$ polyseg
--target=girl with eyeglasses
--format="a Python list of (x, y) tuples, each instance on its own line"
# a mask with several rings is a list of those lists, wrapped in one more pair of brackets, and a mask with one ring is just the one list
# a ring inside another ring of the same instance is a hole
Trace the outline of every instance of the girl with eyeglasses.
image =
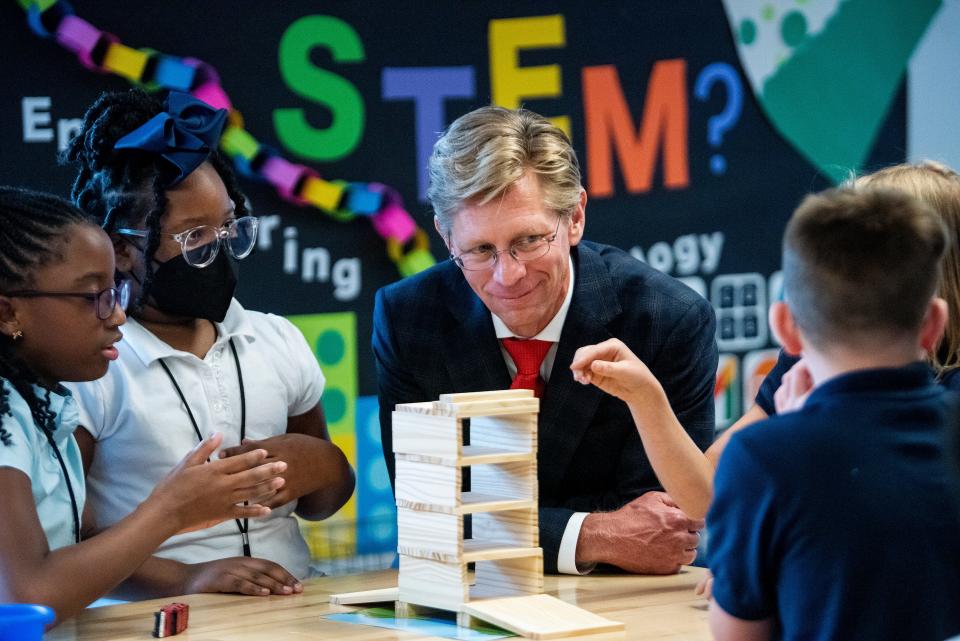
[[(262, 463), (268, 454), (262, 448), (234, 458), (204, 463), (222, 442), (221, 434), (204, 439), (154, 482), (140, 505), (100, 535), (85, 541), (82, 535), (88, 523), (83, 516), (86, 492), (79, 449), (73, 434), (79, 419), (76, 403), (62, 381), (89, 381), (101, 377), (118, 355), (119, 327), (126, 319), (127, 286), (114, 284), (114, 257), (109, 237), (68, 202), (52, 196), (10, 187), (0, 187), (0, 494), (3, 498), (3, 514), (0, 518), (0, 602), (38, 603), (52, 607), (61, 621), (112, 589), (144, 562), (164, 540), (182, 530), (206, 526), (226, 519), (264, 516), (271, 511), (265, 506), (283, 485), (283, 462)], [(248, 499), (250, 506), (236, 505)]]
[(137, 89), (103, 95), (87, 110), (82, 128), (64, 154), (79, 170), (71, 195), (78, 206), (96, 219), (113, 242), (118, 274), (132, 283), (130, 317), (118, 355), (103, 379), (74, 386), (83, 427), (76, 432), (87, 472), (89, 500), (100, 524), (110, 525), (134, 510), (150, 486), (209, 430), (224, 432), (224, 447), (217, 456), (229, 458), (255, 448), (267, 449), (270, 459), (287, 462), (284, 487), (267, 505), (274, 509), (269, 518), (257, 521), (240, 519), (172, 538), (113, 594), (122, 598), (147, 598), (201, 592), (238, 592), (251, 595), (290, 594), (303, 590), (300, 581), (310, 574), (309, 552), (293, 513), (309, 519), (328, 518), (348, 500), (354, 488), (353, 473), (343, 453), (330, 442), (320, 402), (325, 379), (303, 335), (283, 317), (246, 310), (234, 299), (239, 261), (252, 253), (258, 227), (229, 167), (216, 149), (227, 114), (185, 94), (173, 91), (163, 101)]

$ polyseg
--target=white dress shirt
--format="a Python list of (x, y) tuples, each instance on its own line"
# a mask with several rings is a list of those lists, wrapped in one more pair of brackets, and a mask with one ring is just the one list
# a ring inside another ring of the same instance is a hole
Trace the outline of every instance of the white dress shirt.
[[(564, 301), (556, 314), (543, 330), (533, 337), (519, 337), (547, 341), (552, 343), (541, 365), (539, 376), (548, 383), (555, 360), (559, 342), (574, 290), (575, 272), (572, 258), (568, 258), (569, 283)], [(585, 512), (577, 512), (572, 515), (567, 524), (562, 537), (558, 555), (557, 566), (559, 572), (567, 574), (587, 574), (593, 569), (594, 565), (579, 569), (575, 561), (576, 547), (583, 521), (589, 514)], [(499, 317), (491, 313), (497, 339), (510, 338), (516, 336)], [(513, 360), (501, 343), (500, 347), (502, 356), (507, 366), (511, 379), (516, 376), (517, 368)]]

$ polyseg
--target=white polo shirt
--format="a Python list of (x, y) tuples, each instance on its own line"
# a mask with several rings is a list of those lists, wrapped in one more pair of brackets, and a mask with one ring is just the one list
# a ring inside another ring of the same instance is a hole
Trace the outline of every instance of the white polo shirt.
[[(27, 403), (8, 381), (0, 380), (8, 392), (9, 414), (0, 417), (4, 428), (10, 436), (10, 445), (0, 444), (0, 467), (8, 467), (20, 470), (29, 477), (34, 502), (39, 519), (51, 551), (75, 543), (73, 511), (68, 488), (55, 452), (35, 422)], [(82, 515), (85, 498), (83, 470), (79, 449), (73, 434), (78, 421), (77, 408), (74, 400), (66, 390), (59, 390), (64, 393), (50, 393), (49, 409), (56, 414), (53, 438), (64, 460), (77, 503), (78, 514)], [(47, 391), (34, 385), (34, 392), (42, 399)]]
[[(568, 258), (568, 265), (570, 280), (564, 301), (555, 316), (535, 337), (521, 337), (553, 342), (541, 365), (540, 376), (547, 383), (554, 364), (563, 327), (572, 299), (575, 281), (575, 271), (572, 258)], [(590, 513), (576, 512), (569, 519), (563, 535), (558, 553), (557, 568), (560, 573), (571, 574), (587, 574), (596, 566), (594, 564), (579, 569), (575, 561), (576, 547), (583, 521)], [(491, 313), (497, 339), (514, 337), (515, 335), (497, 315)], [(511, 379), (516, 375), (517, 367), (502, 344), (500, 348)]]
[[(177, 381), (204, 437), (217, 430), (224, 435), (222, 448), (237, 445), (240, 440), (241, 401), (238, 377), (229, 343), (232, 338), (239, 357), (246, 400), (246, 437), (260, 440), (286, 433), (288, 417), (305, 413), (319, 403), (325, 382), (320, 367), (300, 331), (283, 317), (245, 310), (234, 299), (223, 322), (216, 324), (218, 338), (204, 358), (172, 348), (131, 318), (123, 328), (124, 338), (118, 345), (119, 359), (111, 363), (106, 376), (94, 382), (70, 384), (80, 409), (80, 423), (97, 440), (94, 459), (87, 479), (88, 498), (96, 514), (98, 528), (112, 525), (131, 512), (199, 440), (172, 382), (159, 363), (162, 358)], [(295, 501), (273, 510), (269, 518), (249, 520), (249, 534), (252, 556), (276, 562), (301, 579), (309, 573), (309, 552), (294, 515)], [(187, 563), (195, 563), (242, 555), (242, 540), (236, 523), (231, 520), (208, 529), (173, 536), (159, 548), (155, 555)]]

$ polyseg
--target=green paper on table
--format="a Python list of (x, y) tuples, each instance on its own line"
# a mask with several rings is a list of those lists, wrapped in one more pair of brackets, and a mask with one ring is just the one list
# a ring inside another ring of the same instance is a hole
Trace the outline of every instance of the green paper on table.
[(411, 618), (396, 618), (393, 608), (368, 608), (353, 612), (329, 614), (324, 617), (330, 620), (407, 631), (423, 635), (467, 641), (486, 641), (516, 636), (509, 632), (493, 626), (485, 626), (477, 628), (464, 628), (457, 626), (455, 615), (441, 611), (431, 611), (431, 616), (418, 616)]

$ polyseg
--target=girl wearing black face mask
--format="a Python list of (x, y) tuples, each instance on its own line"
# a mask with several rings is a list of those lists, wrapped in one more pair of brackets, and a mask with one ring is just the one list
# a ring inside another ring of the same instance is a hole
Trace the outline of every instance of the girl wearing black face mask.
[(292, 512), (309, 519), (327, 518), (346, 502), (353, 490), (353, 473), (342, 452), (329, 441), (320, 401), (324, 380), (310, 347), (296, 328), (282, 317), (245, 310), (234, 298), (239, 264), (254, 248), (257, 226), (229, 168), (216, 149), (226, 114), (184, 94), (172, 92), (163, 103), (139, 90), (102, 95), (86, 114), (83, 128), (65, 153), (80, 169), (72, 195), (77, 204), (99, 220), (113, 240), (118, 272), (135, 284), (130, 316), (118, 359), (99, 382), (74, 386), (83, 426), (76, 434), (87, 465), (90, 503), (100, 525), (109, 525), (136, 507), (147, 487), (201, 437), (214, 430), (224, 432), (224, 457), (261, 447), (287, 464), (284, 487), (271, 504), (271, 518), (260, 521), (235, 521), (173, 538), (116, 592), (125, 598), (149, 598), (197, 592), (242, 592), (248, 594), (293, 594), (309, 572), (309, 555)]

